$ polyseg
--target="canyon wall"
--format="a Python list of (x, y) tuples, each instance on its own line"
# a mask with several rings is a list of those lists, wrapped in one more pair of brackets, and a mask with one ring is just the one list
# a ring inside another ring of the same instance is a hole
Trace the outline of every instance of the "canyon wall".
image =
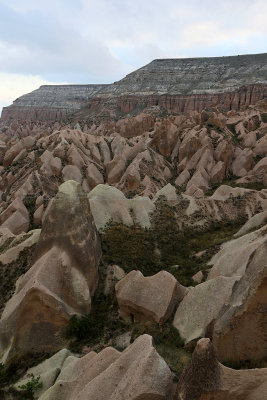
[(82, 106), (86, 104), (91, 97), (100, 90), (105, 88), (108, 85), (90, 84), (88, 85), (44, 85), (32, 92), (24, 95), (15, 100), (11, 106), (3, 108), (1, 119), (5, 121), (13, 119), (17, 120), (50, 121), (60, 120), (67, 114), (79, 110)]
[(41, 88), (19, 98), (10, 106), (3, 109), (2, 120), (18, 119), (37, 120), (60, 120), (67, 114), (82, 110), (81, 118), (105, 115), (120, 117), (125, 114), (140, 110), (146, 107), (158, 106), (170, 112), (178, 112), (200, 111), (205, 108), (215, 106), (225, 111), (242, 109), (246, 105), (254, 104), (267, 96), (267, 53), (261, 54), (224, 57), (177, 59), (163, 59), (155, 60), (143, 67), (131, 73), (121, 80), (109, 85), (76, 85), (42, 86)]

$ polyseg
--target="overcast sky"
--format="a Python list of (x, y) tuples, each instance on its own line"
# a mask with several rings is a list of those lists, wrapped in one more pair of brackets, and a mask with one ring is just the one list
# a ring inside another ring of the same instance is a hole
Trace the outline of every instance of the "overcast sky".
[(120, 79), (128, 73), (146, 64), (156, 58), (197, 57), (202, 56), (219, 56), (267, 52), (267, 0), (108, 0), (0, 0), (0, 108), (9, 104), (19, 96), (47, 83), (110, 83)]

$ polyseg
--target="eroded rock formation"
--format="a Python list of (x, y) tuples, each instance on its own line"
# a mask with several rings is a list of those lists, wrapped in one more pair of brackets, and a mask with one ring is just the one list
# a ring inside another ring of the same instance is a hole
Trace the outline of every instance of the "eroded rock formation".
[(47, 351), (54, 351), (61, 348), (66, 341), (64, 330), (70, 317), (75, 314), (88, 314), (91, 306), (91, 297), (94, 293), (98, 279), (98, 264), (101, 254), (100, 244), (91, 213), (89, 203), (77, 182), (69, 181), (62, 184), (47, 213), (31, 267), (20, 280), (14, 295), (5, 306), (0, 323), (0, 351), (3, 362), (8, 363), (29, 353)]
[(225, 57), (176, 59), (158, 59), (131, 73), (121, 80), (110, 85), (71, 85), (43, 86), (39, 89), (16, 100), (11, 106), (4, 108), (2, 115), (2, 120), (18, 119), (39, 120), (60, 120), (67, 114), (83, 107), (88, 100), (86, 111), (79, 114), (80, 118), (84, 118), (86, 114), (92, 117), (106, 113), (113, 117), (137, 111), (146, 107), (158, 107), (173, 113), (201, 111), (205, 108), (216, 106), (225, 111), (241, 109), (263, 99), (267, 94), (267, 72), (266, 68), (267, 60), (267, 53), (259, 54)]
[(92, 400), (122, 400), (126, 399), (133, 400), (143, 399), (155, 400), (159, 399), (166, 400), (170, 399), (173, 383), (173, 377), (169, 368), (165, 362), (158, 354), (152, 343), (152, 337), (148, 335), (142, 335), (130, 346), (122, 353), (110, 347), (103, 350), (98, 354), (91, 352), (87, 355), (79, 359), (72, 357), (71, 361), (67, 359), (56, 382), (39, 400), (51, 400), (55, 398), (65, 400), (85, 400), (89, 398)]
[(161, 271), (157, 274), (149, 277), (144, 277), (140, 271), (132, 271), (118, 282), (115, 288), (116, 292), (116, 296), (120, 310), (120, 314), (124, 318), (136, 321), (154, 320), (160, 324), (162, 324), (168, 320), (177, 305), (183, 298), (186, 292), (186, 288), (179, 284), (175, 278), (169, 273), (165, 271)]
[(191, 360), (185, 369), (179, 381), (178, 388), (178, 400), (237, 400), (241, 399), (252, 400), (261, 400), (267, 396), (267, 368), (246, 370), (236, 370), (225, 367), (217, 361), (214, 348), (210, 340), (205, 338), (199, 340), (196, 347)]

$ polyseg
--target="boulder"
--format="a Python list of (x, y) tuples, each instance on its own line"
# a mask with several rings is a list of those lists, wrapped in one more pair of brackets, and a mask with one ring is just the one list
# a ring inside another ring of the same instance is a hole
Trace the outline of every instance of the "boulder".
[(115, 286), (116, 295), (120, 310), (121, 316), (127, 320), (135, 319), (135, 321), (150, 320), (154, 320), (160, 324), (162, 324), (168, 320), (178, 303), (182, 300), (187, 290), (181, 285), (177, 281), (171, 274), (165, 271), (161, 271), (153, 276), (148, 277), (144, 277), (140, 271), (132, 271), (121, 280)]
[(267, 238), (253, 253), (252, 253), (244, 274), (236, 284), (228, 305), (227, 304), (214, 326), (212, 338), (219, 360), (236, 362), (248, 360), (255, 362), (266, 359), (267, 355), (267, 342), (266, 337), (267, 315)]
[(120, 400), (139, 400), (143, 399), (156, 400), (167, 400), (171, 398), (171, 394), (173, 387), (173, 376), (169, 368), (165, 362), (158, 354), (152, 343), (153, 341), (152, 337), (148, 335), (142, 335), (136, 339), (134, 343), (128, 347), (121, 353), (110, 347), (103, 350), (98, 354), (92, 352), (77, 360), (72, 359), (64, 369), (64, 366), (55, 384), (47, 392), (43, 394), (39, 400)]
[(40, 376), (40, 383), (42, 383), (42, 387), (36, 390), (34, 395), (39, 397), (38, 398), (52, 386), (53, 386), (61, 370), (64, 363), (67, 358), (71, 357), (70, 351), (66, 349), (62, 349), (50, 358), (45, 360), (40, 364), (27, 370), (26, 374), (14, 385), (15, 389), (19, 389), (19, 386), (24, 385), (29, 381), (32, 374), (36, 377)]
[(91, 297), (94, 293), (98, 280), (98, 274), (97, 269), (101, 254), (100, 241), (98, 237), (91, 213), (89, 203), (77, 182), (69, 181), (61, 185), (46, 215), (31, 267), (19, 282), (15, 295), (7, 303), (0, 321), (0, 353), (1, 361), (7, 364), (29, 353), (40, 352), (44, 351), (49, 352), (56, 351), (64, 346), (66, 340), (64, 332), (71, 316), (75, 314), (86, 314), (90, 312)]
[(193, 343), (200, 338), (210, 334), (211, 324), (218, 316), (224, 306), (229, 302), (235, 282), (236, 282), (237, 278), (219, 277), (200, 284), (195, 287), (190, 289), (188, 293), (181, 302), (178, 307), (175, 314), (173, 324), (178, 330), (181, 336), (185, 341), (186, 344)]
[(88, 197), (96, 226), (99, 231), (103, 231), (109, 222), (120, 223), (130, 226), (136, 223), (145, 228), (150, 228), (150, 213), (154, 211), (155, 207), (152, 201), (146, 197), (137, 197), (133, 199), (127, 199), (120, 190), (112, 186), (99, 184), (88, 194)]
[(223, 276), (232, 277), (236, 276), (240, 277), (244, 275), (249, 262), (250, 258), (255, 250), (263, 243), (267, 240), (266, 226), (258, 230), (247, 234), (231, 241), (224, 243), (218, 253), (215, 254), (209, 262), (208, 265), (211, 265), (212, 267), (208, 275), (208, 279), (212, 279), (218, 276)]
[(0, 247), (2, 252), (6, 243), (7, 244), (11, 242), (15, 237), (15, 236), (8, 228), (0, 226)]
[(178, 387), (178, 400), (214, 400), (262, 400), (266, 398), (267, 390), (267, 368), (244, 370), (236, 370), (228, 368), (218, 362), (216, 358), (216, 354), (213, 346), (209, 338), (203, 338), (198, 341), (191, 360), (185, 368), (179, 380)]
[(133, 221), (129, 211), (127, 199), (121, 191), (114, 187), (108, 185), (104, 185), (100, 184), (95, 187), (88, 195), (90, 205), (96, 226), (98, 230), (103, 230), (108, 223), (112, 221), (118, 223), (122, 223), (126, 225), (132, 225)]
[(256, 214), (250, 218), (249, 219), (240, 229), (235, 235), (234, 233), (234, 237), (237, 237), (242, 236), (248, 233), (252, 230), (258, 228), (262, 225), (263, 225), (267, 224), (267, 211), (263, 211), (263, 212)]

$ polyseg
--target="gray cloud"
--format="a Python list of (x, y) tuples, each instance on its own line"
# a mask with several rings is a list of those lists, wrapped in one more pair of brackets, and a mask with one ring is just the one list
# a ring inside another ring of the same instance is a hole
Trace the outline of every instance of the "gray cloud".
[(109, 82), (120, 79), (123, 75), (155, 58), (165, 57), (202, 56), (211, 56), (262, 52), (266, 51), (267, 35), (267, 0), (226, 0), (219, 2), (208, 0), (190, 0), (186, 2), (179, 0), (134, 0), (17, 0), (0, 0), (0, 71), (10, 73), (39, 75), (48, 80), (76, 82)]

